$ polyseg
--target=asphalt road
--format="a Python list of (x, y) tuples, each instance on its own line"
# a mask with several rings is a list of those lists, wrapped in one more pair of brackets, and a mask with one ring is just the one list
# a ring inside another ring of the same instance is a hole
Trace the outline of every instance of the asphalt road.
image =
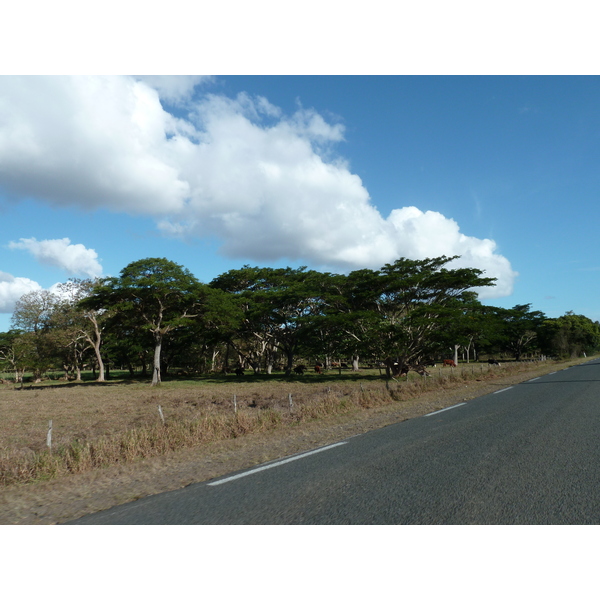
[(593, 361), (510, 387), (444, 410), (354, 437), (336, 444), (228, 476), (146, 498), (78, 519), (75, 524), (600, 524), (600, 361)]

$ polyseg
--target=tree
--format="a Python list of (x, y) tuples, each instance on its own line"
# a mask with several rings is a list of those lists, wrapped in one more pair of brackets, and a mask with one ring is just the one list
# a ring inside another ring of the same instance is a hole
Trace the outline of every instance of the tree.
[(202, 284), (185, 268), (164, 258), (147, 258), (130, 263), (121, 272), (119, 277), (108, 278), (99, 283), (88, 298), (81, 301), (80, 306), (86, 310), (113, 309), (116, 314), (136, 322), (151, 333), (154, 341), (154, 352), (152, 385), (158, 385), (161, 381), (161, 350), (163, 339), (175, 330), (185, 325), (188, 320), (197, 316), (194, 312), (201, 302)]
[(540, 345), (543, 351), (549, 354), (574, 357), (593, 352), (600, 346), (600, 324), (582, 315), (577, 315), (570, 311), (556, 319), (548, 319), (543, 322), (539, 330)]
[(21, 330), (22, 334), (15, 341), (23, 366), (33, 371), (34, 380), (39, 380), (44, 372), (54, 364), (67, 343), (64, 330), (54, 326), (54, 321), (60, 300), (56, 295), (47, 290), (36, 290), (23, 295), (16, 303), (12, 318), (13, 328)]
[(444, 335), (460, 317), (465, 307), (472, 303), (476, 295), (472, 288), (493, 285), (494, 279), (482, 277), (482, 270), (466, 268), (450, 270), (444, 267), (456, 257), (442, 257), (432, 259), (414, 260), (403, 258), (385, 266), (372, 277), (367, 276), (367, 286), (363, 286), (362, 304), (364, 308), (373, 312), (378, 317), (368, 335), (372, 341), (372, 348), (378, 346), (385, 363), (388, 376), (397, 374), (404, 368), (417, 365), (439, 352), (445, 343)]
[[(57, 292), (61, 300), (59, 307), (62, 314), (62, 319), (65, 327), (69, 327), (72, 331), (72, 339), (71, 344), (75, 352), (82, 354), (87, 349), (93, 350), (98, 368), (98, 374), (97, 381), (105, 381), (105, 373), (104, 362), (101, 354), (102, 336), (105, 323), (109, 315), (107, 310), (84, 309), (79, 302), (90, 295), (99, 280), (70, 278), (66, 283), (57, 285)], [(79, 363), (77, 363), (77, 379), (80, 379)]]
[(495, 309), (484, 305), (474, 297), (472, 300), (466, 299), (457, 302), (453, 316), (447, 320), (447, 324), (440, 333), (440, 337), (444, 340), (444, 349), (457, 349), (453, 360), (457, 362), (458, 348), (463, 348), (468, 363), (472, 353), (474, 361), (482, 349), (489, 348), (494, 337), (498, 321), (495, 317)]
[(316, 317), (313, 336), (315, 348), (320, 348), (326, 359), (332, 355), (352, 357), (352, 368), (355, 372), (359, 367), (359, 356), (369, 356), (379, 360), (381, 354), (380, 339), (375, 333), (379, 319), (375, 309), (378, 293), (377, 288), (379, 284), (377, 273), (368, 269), (353, 271), (350, 275), (324, 274), (322, 282), (323, 313)]
[(294, 358), (314, 323), (314, 317), (322, 313), (321, 283), (324, 275), (313, 271), (307, 271), (306, 267), (277, 269), (245, 266), (241, 269), (228, 271), (211, 282), (210, 286), (230, 293), (238, 298), (238, 305), (243, 314), (242, 326), (238, 336), (241, 344), (231, 340), (242, 355), (245, 348), (248, 356), (256, 361), (265, 353), (277, 349), (286, 356), (286, 375), (292, 373)]
[(531, 311), (531, 304), (517, 305), (510, 309), (496, 309), (499, 316), (503, 323), (502, 327), (503, 347), (505, 351), (511, 352), (516, 360), (520, 360), (523, 353), (534, 348), (540, 327), (547, 318), (541, 311)]
[(19, 342), (23, 334), (22, 331), (13, 329), (7, 332), (0, 333), (0, 366), (2, 366), (2, 370), (6, 370), (10, 369), (14, 371), (15, 383), (22, 382), (23, 375), (26, 359), (26, 353), (23, 352), (24, 348)]
[(205, 286), (203, 290), (202, 303), (195, 309), (196, 317), (188, 320), (184, 326), (177, 330), (176, 335), (170, 336), (165, 342), (162, 353), (165, 371), (175, 366), (186, 372), (203, 372), (214, 369), (217, 357), (223, 347), (236, 333), (240, 326), (241, 312), (232, 294)]

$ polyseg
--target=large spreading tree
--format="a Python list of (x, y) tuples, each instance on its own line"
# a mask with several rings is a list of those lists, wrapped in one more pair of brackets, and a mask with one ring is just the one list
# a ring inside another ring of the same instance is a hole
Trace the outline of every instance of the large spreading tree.
[[(210, 282), (212, 287), (233, 294), (243, 315), (238, 339), (237, 350), (242, 356), (246, 350), (250, 361), (256, 364), (262, 355), (278, 349), (286, 358), (286, 373), (291, 375), (295, 356), (314, 325), (314, 318), (322, 313), (323, 308), (322, 291), (323, 274), (301, 267), (297, 269), (281, 268), (251, 267), (247, 265), (241, 269), (229, 271)], [(267, 364), (267, 372), (271, 368)]]
[(440, 352), (447, 342), (447, 334), (462, 317), (464, 310), (476, 297), (475, 288), (493, 285), (494, 279), (482, 276), (483, 271), (472, 268), (448, 269), (447, 264), (457, 257), (441, 257), (432, 259), (414, 260), (403, 258), (384, 266), (365, 282), (363, 300), (365, 307), (377, 316), (374, 327), (368, 334), (386, 365), (388, 375), (398, 374), (403, 368), (416, 366)]
[(141, 328), (150, 332), (154, 341), (154, 352), (152, 385), (158, 385), (161, 381), (161, 351), (163, 339), (174, 331), (186, 325), (189, 319), (196, 317), (202, 298), (202, 284), (185, 268), (165, 258), (147, 258), (130, 263), (121, 272), (119, 277), (107, 278), (97, 285), (89, 297), (81, 301), (80, 306), (86, 310), (113, 309), (115, 314), (132, 322), (138, 323)]

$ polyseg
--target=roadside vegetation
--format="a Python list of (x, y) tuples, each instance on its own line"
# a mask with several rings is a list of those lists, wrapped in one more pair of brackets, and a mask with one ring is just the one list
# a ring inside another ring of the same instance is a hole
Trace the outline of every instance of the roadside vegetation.
[[(341, 375), (336, 371), (320, 375), (261, 377), (209, 376), (188, 380), (165, 381), (160, 388), (148, 387), (147, 383), (123, 378), (101, 385), (94, 382), (70, 383), (51, 381), (22, 388), (5, 385), (0, 388), (0, 487), (45, 480), (160, 455), (186, 448), (206, 448), (211, 442), (286, 428), (299, 428), (304, 424), (334, 415), (359, 413), (388, 404), (410, 402), (425, 394), (443, 394), (450, 390), (538, 369), (542, 363), (513, 361), (496, 366), (485, 363), (431, 368), (429, 377), (421, 377), (414, 373), (401, 380), (383, 380), (377, 371), (346, 372)], [(564, 363), (545, 362), (558, 368)], [(48, 435), (50, 420), (52, 424), (51, 440)]]

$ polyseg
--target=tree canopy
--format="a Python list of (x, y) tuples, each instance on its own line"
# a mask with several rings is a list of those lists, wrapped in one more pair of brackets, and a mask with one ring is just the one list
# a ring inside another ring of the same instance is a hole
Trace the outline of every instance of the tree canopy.
[(154, 355), (152, 385), (158, 385), (161, 380), (160, 358), (163, 339), (171, 332), (185, 325), (189, 319), (194, 317), (193, 311), (201, 301), (201, 284), (187, 269), (165, 258), (148, 258), (130, 263), (121, 272), (120, 277), (105, 278), (92, 292), (89, 296), (81, 301), (80, 307), (87, 310), (112, 309), (118, 319), (128, 321), (151, 333), (154, 340)]
[(290, 376), (299, 362), (327, 365), (348, 360), (358, 370), (360, 361), (379, 366), (391, 377), (444, 357), (455, 356), (460, 348), (467, 360), (479, 354), (511, 356), (518, 361), (525, 355), (575, 356), (600, 349), (600, 323), (571, 312), (554, 320), (525, 304), (506, 309), (482, 305), (475, 291), (495, 282), (479, 270), (470, 268), (450, 269), (454, 256), (418, 260), (400, 259), (377, 270), (363, 269), (344, 274), (324, 273), (304, 268), (272, 268), (246, 265), (222, 274), (207, 284), (201, 283), (188, 269), (164, 258), (148, 258), (132, 262), (122, 269), (119, 276), (95, 280), (70, 280), (53, 291), (26, 293), (17, 304), (12, 320), (13, 330), (0, 335), (0, 365), (15, 372), (15, 381), (28, 369), (37, 377), (50, 368), (64, 369), (65, 375), (80, 377), (81, 368), (91, 365), (102, 382), (110, 364), (145, 373), (151, 367), (152, 385), (159, 385), (164, 374), (175, 369), (187, 372), (252, 368), (255, 373), (282, 369)]

